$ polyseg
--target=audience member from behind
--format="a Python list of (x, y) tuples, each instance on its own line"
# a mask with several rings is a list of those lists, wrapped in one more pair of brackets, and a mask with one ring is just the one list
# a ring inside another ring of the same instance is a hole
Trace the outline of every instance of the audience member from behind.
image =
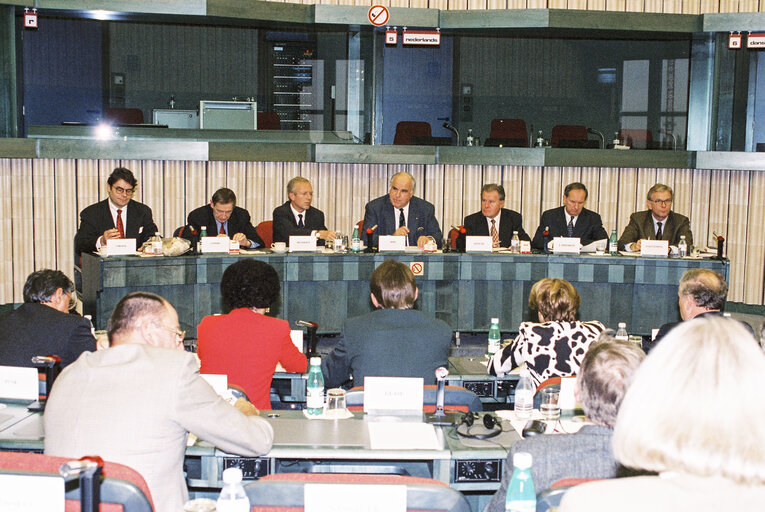
[(664, 511), (691, 510), (701, 512), (727, 510), (761, 510), (765, 501), (765, 404), (758, 394), (765, 387), (765, 357), (749, 332), (738, 322), (722, 317), (692, 319), (673, 329), (651, 353), (637, 372), (626, 394), (615, 425), (613, 443), (615, 457), (623, 466), (659, 473), (655, 476), (641, 476), (583, 484), (568, 491), (562, 502), (560, 512), (583, 511)]
[(376, 310), (368, 314), (345, 320), (341, 338), (329, 356), (322, 361), (322, 368), (327, 388), (350, 384), (348, 379), (353, 378), (352, 385), (363, 386), (365, 376), (422, 377), (425, 384), (435, 384), (435, 371), (438, 367), (447, 365), (452, 333), (448, 325), (442, 321), (429, 318), (419, 311), (413, 309), (418, 293), (414, 275), (407, 264), (387, 259), (374, 270), (370, 279), (371, 300)]
[(200, 375), (195, 357), (183, 349), (183, 332), (179, 330), (178, 316), (173, 306), (157, 295), (135, 291), (119, 300), (108, 323), (109, 348), (82, 356), (60, 374), (48, 400), (44, 416), (45, 454), (73, 458), (96, 454), (107, 460), (127, 465), (138, 471), (147, 481), (157, 512), (175, 512), (181, 510), (188, 497), (183, 471), (187, 434), (191, 432), (225, 452), (252, 457), (268, 453), (273, 441), (273, 429), (267, 421), (257, 416), (258, 410), (241, 398), (233, 407), (219, 397)]
[(539, 322), (524, 322), (520, 324), (518, 336), (494, 355), (488, 365), (488, 372), (493, 375), (504, 375), (525, 362), (536, 385), (551, 377), (559, 376), (563, 377), (576, 375), (582, 360), (590, 344), (599, 337), (605, 326), (597, 321), (577, 321), (576, 317), (581, 299), (574, 287), (567, 280), (555, 278), (544, 278), (533, 285), (529, 298), (529, 307), (538, 312)]
[(197, 329), (197, 353), (201, 361), (201, 373), (228, 374), (228, 382), (242, 388), (254, 405), (260, 409), (271, 409), (270, 392), (272, 378), (278, 362), (287, 372), (304, 373), (307, 367), (307, 357), (299, 351), (291, 341), (289, 322), (265, 315), (280, 295), (280, 280), (274, 268), (264, 262), (246, 258), (233, 264), (224, 271), (220, 286), (223, 303), (230, 310), (229, 314), (208, 316), (202, 319)]
[(56, 355), (60, 357), (62, 367), (72, 363), (83, 352), (96, 350), (96, 340), (93, 335), (91, 323), (87, 319), (75, 314), (68, 314), (71, 299), (74, 292), (74, 286), (71, 280), (59, 270), (42, 269), (34, 272), (28, 276), (23, 291), (24, 305), (0, 317), (0, 365), (32, 367), (31, 358), (35, 356)]
[(536, 491), (548, 489), (555, 482), (564, 478), (613, 478), (624, 471), (615, 460), (611, 446), (613, 429), (621, 403), (633, 374), (646, 356), (635, 344), (614, 340), (611, 335), (603, 334), (590, 348), (582, 361), (575, 391), (577, 398), (581, 403), (586, 416), (586, 422), (577, 433), (536, 436), (515, 442), (510, 449), (501, 486), (483, 512), (504, 512), (507, 487), (513, 472), (512, 458), (516, 452), (527, 452), (533, 455), (532, 475)]

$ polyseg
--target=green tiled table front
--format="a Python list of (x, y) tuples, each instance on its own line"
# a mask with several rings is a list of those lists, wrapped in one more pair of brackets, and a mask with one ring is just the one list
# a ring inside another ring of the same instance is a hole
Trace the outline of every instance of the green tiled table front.
[[(319, 333), (338, 333), (345, 318), (371, 311), (368, 282), (374, 268), (388, 257), (407, 263), (420, 262), (424, 267), (424, 275), (417, 278), (420, 291), (417, 307), (429, 315), (444, 320), (456, 331), (488, 331), (490, 317), (497, 316), (504, 331), (514, 331), (521, 321), (530, 319), (527, 301), (532, 284), (543, 277), (562, 277), (572, 282), (582, 297), (580, 319), (598, 319), (614, 329), (619, 321), (627, 322), (630, 333), (649, 334), (652, 328), (678, 319), (677, 286), (680, 277), (687, 269), (699, 267), (712, 268), (728, 276), (728, 263), (706, 260), (648, 259), (620, 257), (472, 254), (450, 254), (418, 255), (395, 253), (388, 255), (349, 254), (257, 255), (253, 257), (273, 265), (282, 280), (280, 299), (271, 310), (272, 314), (290, 321), (307, 320), (319, 322)], [(105, 329), (107, 320), (117, 301), (129, 291), (145, 290), (162, 295), (177, 307), (182, 327), (194, 338), (196, 325), (206, 315), (221, 312), (219, 285), (225, 267), (246, 256), (207, 255), (170, 258), (102, 258), (83, 254), (83, 291), (85, 312), (95, 315), (97, 329)]]

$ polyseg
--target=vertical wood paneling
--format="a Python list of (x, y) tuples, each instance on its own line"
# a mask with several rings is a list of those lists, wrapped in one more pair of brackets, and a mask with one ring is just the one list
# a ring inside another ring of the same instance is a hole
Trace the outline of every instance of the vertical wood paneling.
[[(40, 160), (32, 161), (34, 167), (32, 183), (32, 195), (28, 204), (32, 218), (32, 232), (34, 236), (33, 240), (35, 244), (40, 244), (44, 247), (52, 248), (56, 247), (56, 192), (55, 188), (56, 180), (56, 160)], [(38, 251), (34, 250), (34, 268), (57, 268), (56, 255), (56, 250)]]
[(743, 296), (743, 301), (749, 304), (762, 304), (764, 299), (763, 288), (762, 284), (765, 279), (765, 253), (762, 249), (765, 245), (765, 230), (755, 228), (765, 226), (765, 202), (761, 198), (765, 197), (765, 173), (759, 172), (752, 172), (750, 178), (750, 191), (748, 204), (749, 208), (746, 224), (749, 228), (746, 234), (746, 259), (744, 268), (745, 272)]
[(59, 269), (72, 278), (74, 260), (72, 246), (73, 239), (76, 231), (78, 211), (76, 207), (76, 201), (70, 200), (62, 201), (57, 198), (75, 198), (77, 189), (76, 170), (76, 161), (71, 159), (55, 161), (55, 194), (53, 202), (56, 217), (52, 220), (56, 230), (56, 242), (54, 246), (55, 259), (55, 265), (51, 267)]
[[(11, 231), (14, 235), (10, 245), (13, 263), (13, 277), (23, 276), (22, 280), (35, 269), (34, 224), (33, 220), (34, 212), (30, 207), (33, 203), (33, 160), (10, 160), (11, 172), (11, 202), (12, 224)], [(22, 302), (22, 288), (23, 280), (15, 286), (12, 301), (17, 302)], [(39, 248), (49, 247), (45, 241)], [(5, 246), (2, 250), (8, 250)]]
[(0, 303), (6, 303), (11, 301), (14, 295), (13, 286), (20, 281), (14, 272), (13, 263), (13, 251), (7, 249), (12, 247), (14, 235), (13, 226), (14, 208), (13, 210), (12, 165), (12, 159), (0, 159), (0, 187), (8, 193), (0, 194), (0, 275), (4, 276), (0, 281)]

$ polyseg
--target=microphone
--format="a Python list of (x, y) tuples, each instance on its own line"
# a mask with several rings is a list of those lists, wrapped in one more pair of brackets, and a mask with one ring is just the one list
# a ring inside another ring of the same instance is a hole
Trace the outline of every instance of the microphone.
[(660, 134), (663, 134), (668, 136), (671, 137), (672, 141), (672, 149), (675, 150), (677, 149), (677, 138), (676, 136), (673, 132), (663, 129), (661, 131), (660, 129)]
[(437, 379), (436, 404), (436, 409), (435, 416), (438, 417), (444, 416), (444, 406), (445, 384), (445, 380), (449, 373), (447, 367), (438, 367), (435, 371), (436, 381)]
[(318, 328), (318, 324), (314, 322), (305, 321), (301, 320), (295, 321), (296, 325), (297, 325), (305, 327), (309, 327)]
[(309, 358), (314, 355), (317, 355), (316, 348), (318, 340), (316, 333), (319, 323), (300, 320), (295, 322), (297, 326), (307, 327), (303, 337), (303, 353)]
[(458, 227), (454, 225), (450, 225), (451, 228), (457, 231), (461, 234), (465, 234), (466, 232), (466, 230), (464, 226), (460, 226)]
[(378, 225), (376, 225), (374, 226), (366, 229), (367, 234), (371, 234), (377, 229)]
[(597, 135), (600, 137), (601, 141), (600, 147), (602, 150), (605, 146), (604, 138), (603, 134), (599, 131), (588, 127), (587, 132), (591, 134)]
[(452, 124), (448, 122), (444, 122), (442, 126), (447, 129), (451, 131), (456, 135), (457, 139), (457, 146), (460, 146), (460, 135), (458, 131)]

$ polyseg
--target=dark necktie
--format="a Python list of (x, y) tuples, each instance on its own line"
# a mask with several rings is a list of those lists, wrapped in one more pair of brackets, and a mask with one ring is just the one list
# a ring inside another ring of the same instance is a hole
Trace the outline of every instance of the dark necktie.
[(297, 225), (298, 228), (304, 228), (303, 215), (302, 213), (298, 215), (298, 219), (299, 218)]
[(121, 239), (124, 239), (125, 237), (124, 227), (122, 217), (122, 209), (117, 209), (116, 228), (118, 230)]
[(662, 238), (662, 222), (657, 222), (658, 230), (657, 228), (656, 237), (657, 240), (661, 240)]
[(567, 232), (569, 237), (571, 237), (573, 236), (574, 228), (574, 217), (571, 217), (571, 218), (568, 224), (567, 225)]
[(402, 208), (400, 208), (399, 222), (398, 227), (401, 227), (406, 225), (404, 213), (404, 209)]
[(219, 234), (224, 235), (226, 235), (225, 226), (224, 222), (223, 224), (222, 222), (221, 225), (220, 229)]

